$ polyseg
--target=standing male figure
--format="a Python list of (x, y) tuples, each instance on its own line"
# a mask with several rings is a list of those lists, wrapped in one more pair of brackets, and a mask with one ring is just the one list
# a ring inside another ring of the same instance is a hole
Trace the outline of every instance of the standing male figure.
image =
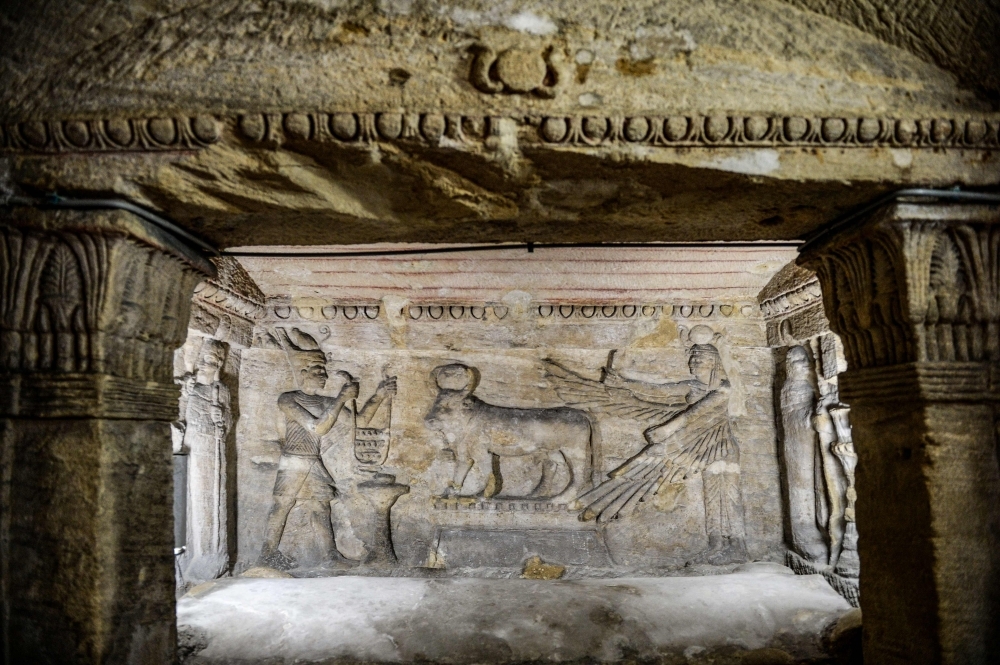
[(229, 391), (219, 378), (226, 356), (226, 345), (212, 338), (203, 338), (194, 371), (183, 378), (181, 386), (180, 412), (181, 418), (175, 425), (181, 430), (183, 438), (182, 450), (188, 454), (187, 479), (187, 549), (180, 564), (186, 582), (196, 583), (217, 578), (229, 569), (229, 557), (227, 540), (226, 469), (226, 438), (232, 426)]
[(334, 373), (344, 382), (336, 398), (319, 394), (327, 385), (326, 357), (313, 337), (296, 329), (276, 328), (277, 332), (290, 363), (299, 389), (284, 393), (278, 397), (278, 405), (285, 419), (285, 437), (281, 444), (281, 453), (273, 493), (273, 503), (267, 519), (265, 537), (258, 564), (282, 570), (293, 568), (297, 562), (280, 552), (279, 547), (289, 513), (298, 502), (308, 508), (314, 534), (330, 561), (343, 559), (336, 548), (331, 521), (330, 502), (338, 495), (334, 480), (321, 455), (334, 444), (352, 446), (357, 417), (367, 424), (387, 395), (395, 393), (395, 378), (385, 379), (358, 414), (354, 414), (354, 405), (359, 393), (359, 384), (349, 373), (341, 371)]

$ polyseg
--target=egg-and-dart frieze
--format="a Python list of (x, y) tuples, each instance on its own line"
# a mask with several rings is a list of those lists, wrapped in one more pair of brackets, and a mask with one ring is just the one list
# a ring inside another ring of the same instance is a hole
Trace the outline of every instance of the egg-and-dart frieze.
[(43, 152), (135, 150), (142, 151), (201, 149), (226, 138), (269, 146), (306, 141), (331, 142), (362, 145), (380, 141), (412, 141), (451, 146), (481, 142), (500, 132), (501, 119), (515, 122), (521, 142), (554, 146), (595, 147), (628, 144), (667, 147), (759, 147), (832, 146), (836, 147), (991, 148), (1000, 145), (1000, 118), (928, 118), (763, 116), (759, 115), (581, 116), (498, 117), (440, 113), (289, 112), (276, 114), (247, 114), (226, 118), (204, 115), (191, 117), (95, 120), (29, 121), (4, 125), (0, 130), (0, 144), (4, 149)]

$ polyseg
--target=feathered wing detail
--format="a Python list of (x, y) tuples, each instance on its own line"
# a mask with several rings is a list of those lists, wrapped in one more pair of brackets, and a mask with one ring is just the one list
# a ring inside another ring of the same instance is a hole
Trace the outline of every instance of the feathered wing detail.
[(552, 382), (559, 397), (571, 407), (603, 413), (621, 418), (635, 420), (647, 425), (665, 422), (688, 406), (682, 398), (673, 403), (659, 403), (638, 398), (628, 389), (609, 386), (601, 382), (586, 378), (550, 360), (546, 360), (546, 377)]
[(713, 463), (730, 455), (733, 451), (733, 440), (725, 395), (710, 394), (678, 417), (689, 416), (683, 427), (669, 436), (663, 443), (651, 444), (609, 474), (609, 479), (578, 498), (578, 502), (584, 507), (580, 517), (584, 520), (594, 519), (604, 522), (634, 511), (642, 501), (655, 494), (664, 484), (678, 482), (700, 472)]

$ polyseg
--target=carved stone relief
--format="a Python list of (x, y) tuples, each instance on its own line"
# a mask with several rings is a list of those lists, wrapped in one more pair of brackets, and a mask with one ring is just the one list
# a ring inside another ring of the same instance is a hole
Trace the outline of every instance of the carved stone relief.
[[(747, 270), (735, 288), (729, 271), (719, 278), (709, 267), (687, 261), (668, 268), (647, 252), (607, 258), (602, 252), (541, 257), (396, 258), (294, 261), (259, 258), (243, 263), (265, 291), (274, 290), (254, 328), (252, 348), (243, 350), (239, 384), (241, 416), (237, 425), (237, 553), (233, 574), (261, 574), (264, 567), (296, 576), (355, 574), (453, 575), (521, 576), (530, 560), (564, 568), (564, 577), (719, 572), (753, 559), (783, 560), (782, 501), (774, 409), (773, 366), (764, 320), (745, 283), (758, 291), (774, 268), (788, 259), (764, 250), (720, 252), (728, 271)], [(309, 448), (297, 456), (290, 446), (301, 439)], [(442, 275), (446, 289), (424, 275)], [(309, 466), (309, 471), (288, 471), (293, 464)], [(448, 290), (475, 294), (462, 300)]]
[[(357, 328), (386, 329), (385, 307), (373, 318), (342, 318), (320, 325), (287, 312), (280, 325), (262, 323), (244, 363), (240, 389), (250, 402), (241, 439), (241, 570), (262, 565), (295, 573), (398, 559), (401, 567), (455, 570), (518, 568), (530, 555), (563, 565), (616, 571), (730, 565), (776, 551), (778, 535), (763, 515), (778, 508), (776, 460), (765, 452), (773, 436), (766, 390), (747, 388), (746, 379), (769, 383), (766, 355), (762, 355), (763, 322), (751, 316), (726, 324), (687, 326), (665, 348), (627, 348), (639, 329), (678, 328), (667, 311), (683, 321), (679, 307), (656, 305), (646, 319), (595, 318), (590, 330), (564, 335), (609, 336), (595, 326), (611, 325), (621, 343), (610, 349), (542, 348), (449, 351), (443, 348), (393, 349)], [(405, 316), (412, 326), (435, 326), (438, 334), (463, 336), (450, 316), (424, 322)], [(537, 307), (495, 321), (539, 330)], [(389, 432), (367, 420), (394, 391)], [(380, 482), (392, 497), (381, 510), (371, 495)], [(741, 448), (751, 449), (750, 481), (743, 474)], [(753, 518), (747, 527), (744, 485), (749, 482)], [(323, 556), (304, 557), (305, 541), (322, 541), (310, 546)], [(297, 454), (288, 447), (301, 438), (310, 450)], [(370, 348), (343, 345), (347, 340), (368, 338)], [(491, 325), (476, 317), (462, 318), (463, 326)], [(383, 461), (376, 475), (370, 474), (371, 461)], [(309, 395), (298, 377), (310, 375)], [(388, 540), (391, 556), (379, 555)]]
[(775, 346), (782, 383), (776, 396), (778, 401), (788, 546), (787, 564), (802, 574), (823, 574), (837, 590), (856, 606), (859, 602), (858, 579), (860, 570), (857, 549), (858, 535), (854, 515), (854, 474), (857, 458), (854, 451), (849, 420), (849, 407), (839, 400), (838, 374), (846, 367), (839, 339), (830, 331), (822, 309), (822, 294), (814, 274), (791, 263), (779, 272), (761, 294), (762, 309), (767, 320), (769, 342)]
[(216, 578), (228, 571), (230, 564), (228, 547), (227, 472), (227, 439), (233, 424), (230, 393), (219, 377), (228, 353), (225, 345), (211, 338), (201, 338), (194, 371), (181, 376), (180, 419), (174, 423), (175, 456), (184, 456), (182, 480), (187, 487), (184, 503), (186, 532), (184, 542), (185, 551), (178, 563), (181, 574), (180, 583), (195, 583)]

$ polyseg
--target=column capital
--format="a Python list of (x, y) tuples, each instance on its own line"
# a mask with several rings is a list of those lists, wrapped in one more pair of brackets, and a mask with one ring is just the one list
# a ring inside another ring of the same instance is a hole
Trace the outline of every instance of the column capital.
[(19, 207), (0, 216), (0, 387), (0, 415), (15, 417), (84, 417), (171, 420), (176, 417), (177, 390), (171, 373), (173, 351), (185, 341), (192, 292), (199, 279), (215, 273), (211, 263), (147, 222), (124, 211), (46, 211)]
[(807, 249), (797, 262), (817, 272), (823, 291), (826, 311), (831, 327), (843, 338), (849, 368), (858, 370), (912, 363), (995, 363), (1000, 361), (1000, 207), (981, 204), (920, 203), (900, 201), (878, 209), (860, 224)]

